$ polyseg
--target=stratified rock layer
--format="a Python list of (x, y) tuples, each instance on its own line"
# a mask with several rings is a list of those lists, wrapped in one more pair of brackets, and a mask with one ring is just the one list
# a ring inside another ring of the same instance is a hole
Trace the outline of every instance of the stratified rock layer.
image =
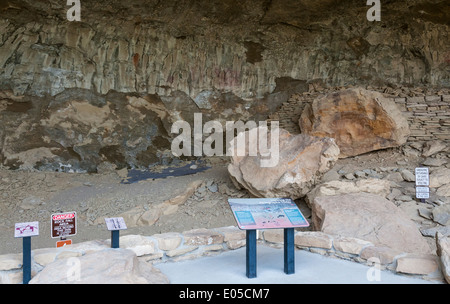
[[(423, 86), (450, 87), (448, 38), (449, 26), (447, 1), (430, 0), (393, 1), (382, 4), (381, 22), (367, 21), (367, 11), (372, 7), (363, 1), (305, 0), (262, 1), (244, 0), (177, 0), (81, 1), (81, 21), (67, 21), (67, 11), (72, 7), (64, 1), (3, 0), (0, 4), (0, 163), (10, 168), (25, 168), (96, 171), (99, 164), (106, 161), (118, 167), (145, 167), (169, 159), (170, 124), (179, 119), (191, 121), (193, 112), (201, 112), (210, 119), (241, 120), (264, 120), (294, 93), (302, 93), (308, 90), (308, 83), (322, 83), (327, 86), (362, 85)], [(68, 114), (67, 122), (52, 111)], [(439, 136), (448, 137), (444, 127)], [(440, 119), (443, 125), (447, 118)]]

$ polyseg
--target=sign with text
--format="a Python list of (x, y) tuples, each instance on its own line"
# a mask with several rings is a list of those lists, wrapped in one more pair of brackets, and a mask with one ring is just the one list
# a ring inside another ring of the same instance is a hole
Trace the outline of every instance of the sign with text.
[(51, 238), (57, 238), (71, 236), (76, 234), (76, 212), (69, 212), (67, 213), (53, 214), (51, 217)]
[(290, 199), (284, 198), (253, 198), (249, 199), (227, 199), (240, 229), (247, 230), (261, 229), (280, 228), (308, 227), (309, 224), (294, 202)]
[(420, 168), (416, 168), (415, 171), (416, 186), (429, 186), (429, 172), (428, 168), (424, 167)]
[(14, 237), (18, 238), (22, 237), (26, 237), (35, 236), (39, 235), (39, 223), (37, 222), (26, 222), (24, 223), (15, 223), (15, 226)]
[(110, 231), (122, 230), (126, 230), (127, 228), (127, 227), (122, 216), (117, 218), (105, 218), (106, 226), (107, 224), (107, 229)]
[(421, 186), (417, 186), (416, 189), (416, 198), (421, 199), (428, 199), (429, 197), (429, 187)]

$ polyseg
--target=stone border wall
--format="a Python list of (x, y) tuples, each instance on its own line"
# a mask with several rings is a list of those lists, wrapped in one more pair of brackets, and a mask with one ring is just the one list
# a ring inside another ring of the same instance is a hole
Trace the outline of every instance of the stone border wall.
[[(445, 91), (440, 91), (426, 94), (414, 92), (408, 92), (409, 96), (393, 92), (384, 88), (367, 88), (383, 93), (384, 96), (393, 100), (408, 120), (411, 133), (408, 142), (418, 141), (439, 140), (450, 141), (450, 92)], [(300, 133), (298, 122), (305, 105), (312, 102), (316, 97), (339, 90), (340, 88), (313, 92), (308, 92), (301, 94), (295, 94), (286, 102), (284, 102), (278, 111), (269, 117), (269, 121), (275, 120), (280, 121), (280, 126), (292, 133)]]
[[(304, 231), (295, 231), (295, 244), (297, 249), (356, 262), (389, 270), (394, 272), (413, 276), (428, 280), (435, 280), (443, 282), (440, 263), (437, 255), (418, 255), (399, 252), (389, 248), (376, 246), (369, 242), (353, 238), (328, 235), (322, 232)], [(245, 246), (245, 232), (233, 226), (213, 229), (195, 229), (180, 233), (172, 232), (150, 236), (132, 235), (125, 235), (120, 237), (120, 247), (133, 250), (140, 259), (153, 264), (164, 262), (179, 261), (217, 254), (225, 251), (234, 250)], [(59, 248), (36, 249), (32, 251), (32, 277), (50, 263), (56, 260), (80, 256), (105, 249), (110, 247), (110, 240), (103, 241), (90, 241)], [(22, 253), (14, 254), (0, 255), (0, 284), (20, 284), (22, 280)], [(258, 231), (258, 243), (272, 246), (281, 247), (283, 243), (283, 229), (272, 229)]]

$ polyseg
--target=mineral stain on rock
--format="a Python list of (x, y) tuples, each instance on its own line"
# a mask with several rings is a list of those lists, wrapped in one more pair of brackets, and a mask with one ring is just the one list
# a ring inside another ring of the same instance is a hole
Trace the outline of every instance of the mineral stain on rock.
[(26, 112), (32, 108), (32, 104), (30, 101), (18, 102), (12, 101), (8, 101), (7, 104), (5, 111), (14, 112)]
[(299, 120), (300, 129), (303, 133), (315, 136), (335, 138), (340, 150), (340, 157), (343, 158), (353, 156), (380, 149), (399, 146), (405, 143), (410, 133), (408, 123), (405, 117), (401, 113), (394, 102), (387, 100), (379, 93), (357, 88), (359, 89), (349, 89), (323, 96), (314, 100), (314, 102), (306, 107)]
[(247, 41), (243, 43), (247, 51), (246, 52), (246, 62), (254, 64), (262, 61), (263, 59), (262, 52), (266, 49), (259, 43), (258, 43), (251, 41)]

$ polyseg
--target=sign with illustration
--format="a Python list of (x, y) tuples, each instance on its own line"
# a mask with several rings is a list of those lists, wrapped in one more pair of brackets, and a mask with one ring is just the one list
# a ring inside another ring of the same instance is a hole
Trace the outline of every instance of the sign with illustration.
[(308, 227), (309, 224), (295, 203), (291, 199), (283, 198), (255, 198), (245, 199), (229, 198), (228, 202), (232, 210), (234, 216), (240, 229), (245, 230), (280, 228), (285, 228)]
[(37, 222), (27, 222), (23, 223), (15, 223), (15, 228), (14, 235), (16, 238), (27, 237), (35, 236), (39, 235), (39, 223)]

